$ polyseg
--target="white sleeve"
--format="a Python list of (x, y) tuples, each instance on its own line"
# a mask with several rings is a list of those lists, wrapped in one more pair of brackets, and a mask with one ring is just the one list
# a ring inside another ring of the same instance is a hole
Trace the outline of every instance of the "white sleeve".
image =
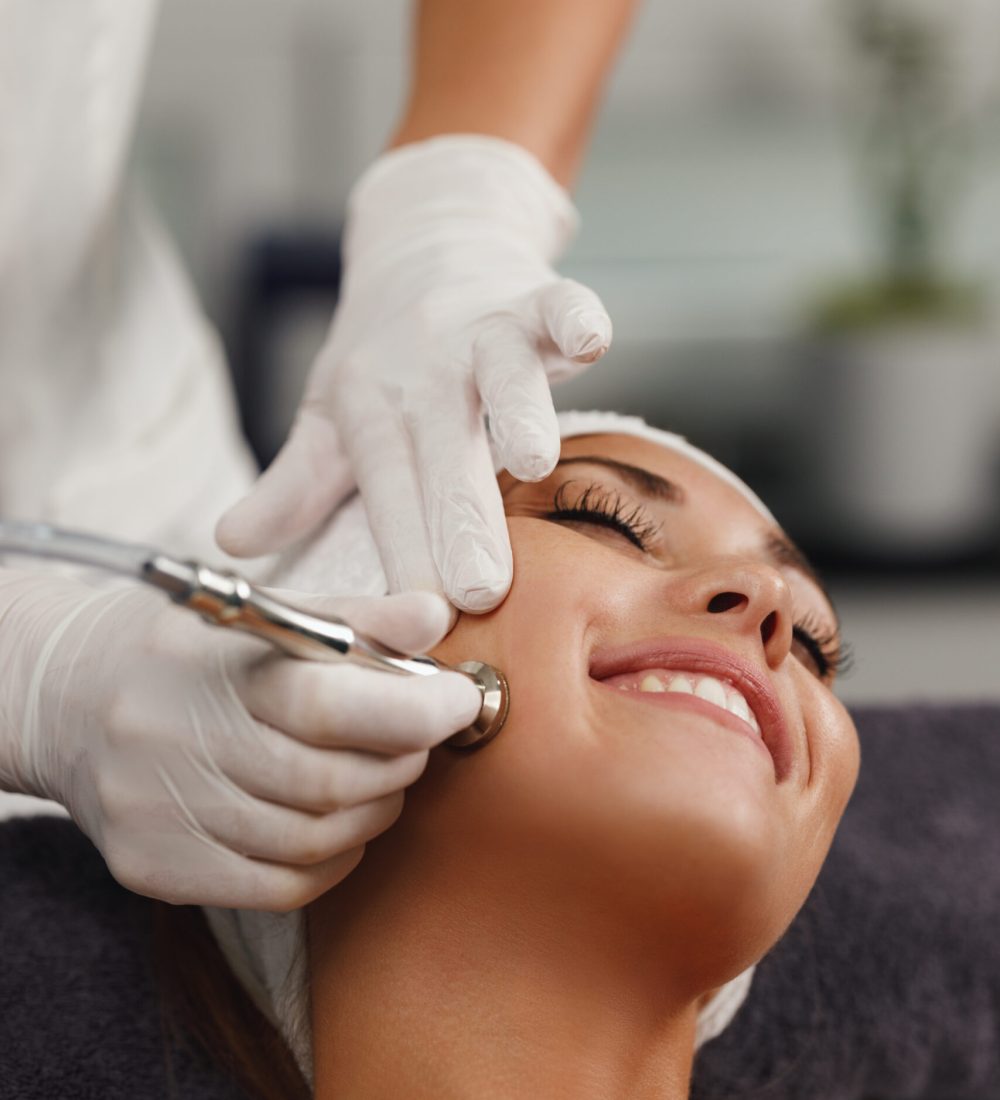
[(204, 317), (170, 243), (151, 211), (125, 191), (123, 177), (157, 0), (130, 0), (126, 4), (81, 0), (53, 9), (35, 0), (0, 0), (0, 331), (0, 514), (91, 528), (120, 537), (158, 540), (174, 551), (219, 557), (211, 532), (218, 514), (249, 487), (255, 470), (238, 431), (228, 376), (219, 342)]

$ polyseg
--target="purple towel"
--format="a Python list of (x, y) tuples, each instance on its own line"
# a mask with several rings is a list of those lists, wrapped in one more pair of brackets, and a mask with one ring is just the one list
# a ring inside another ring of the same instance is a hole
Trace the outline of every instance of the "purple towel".
[[(998, 1100), (1000, 1096), (1000, 705), (975, 707), (872, 709), (856, 712), (863, 754), (861, 777), (817, 886), (782, 941), (760, 965), (747, 1001), (727, 1030), (698, 1053), (691, 1100)], [(174, 1095), (189, 1100), (235, 1100), (243, 1095), (188, 1043), (169, 1040), (176, 1090), (169, 1092), (159, 1005), (150, 958), (150, 904), (118, 887), (85, 837), (64, 819), (34, 818), (0, 824), (0, 946), (0, 1100), (143, 1100)]]

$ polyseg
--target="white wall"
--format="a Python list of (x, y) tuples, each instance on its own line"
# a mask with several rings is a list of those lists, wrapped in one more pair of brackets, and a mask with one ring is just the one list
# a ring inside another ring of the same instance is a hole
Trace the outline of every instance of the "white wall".
[[(786, 330), (809, 291), (831, 275), (862, 268), (872, 249), (863, 204), (859, 201), (848, 106), (863, 110), (863, 82), (850, 65), (834, 17), (844, 0), (646, 0), (614, 78), (578, 191), (585, 227), (568, 267), (604, 292), (617, 319), (621, 343), (713, 334), (756, 335)], [(378, 151), (401, 104), (406, 84), (409, 3), (397, 0), (366, 4), (336, 0), (164, 0), (140, 134), (142, 155), (211, 307), (224, 303), (235, 247), (255, 226), (311, 216), (337, 220), (350, 182)], [(983, 110), (997, 105), (1000, 64), (1000, 6), (988, 0), (919, 1), (948, 16), (955, 39), (952, 87), (961, 106)], [(1000, 186), (1000, 130), (995, 123), (953, 225), (948, 248), (961, 267), (1000, 275), (1000, 220), (994, 215)]]
[(959, 578), (936, 585), (902, 580), (893, 584), (856, 582), (835, 584), (832, 594), (854, 655), (854, 665), (838, 686), (837, 694), (849, 704), (930, 701), (1000, 701), (1000, 582)]

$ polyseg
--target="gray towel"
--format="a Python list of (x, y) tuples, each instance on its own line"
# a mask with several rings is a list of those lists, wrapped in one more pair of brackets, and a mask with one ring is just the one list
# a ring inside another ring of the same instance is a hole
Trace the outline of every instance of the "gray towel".
[(0, 826), (0, 1094), (1, 1100), (245, 1100), (246, 1095), (191, 1042), (165, 1032), (154, 977), (152, 950), (152, 904), (117, 885), (91, 842), (67, 818), (39, 817), (6, 820)]
[(859, 782), (814, 890), (785, 936), (759, 966), (748, 999), (725, 1032), (702, 1049), (695, 1066), (691, 1100), (996, 1100), (1000, 1097), (1000, 706), (924, 707), (864, 709), (855, 712), (863, 749)]
[[(998, 1100), (1000, 1096), (1000, 705), (978, 707), (871, 709), (857, 712), (863, 755), (861, 778), (817, 885), (787, 934), (760, 965), (747, 1001), (725, 1033), (705, 1046), (696, 1060), (691, 1100)], [(188, 1100), (235, 1100), (243, 1095), (183, 1037), (164, 1037), (150, 956), (150, 904), (118, 887), (85, 837), (66, 820), (34, 817), (0, 824), (0, 1006), (0, 1100), (143, 1100), (170, 1096), (163, 1046), (169, 1046), (178, 1096)]]

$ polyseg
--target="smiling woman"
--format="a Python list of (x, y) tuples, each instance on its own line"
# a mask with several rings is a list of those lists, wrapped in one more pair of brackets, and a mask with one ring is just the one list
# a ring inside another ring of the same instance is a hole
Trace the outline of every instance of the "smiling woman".
[(515, 561), (515, 582), (505, 604), (486, 616), (464, 616), (434, 655), (452, 663), (473, 655), (505, 670), (511, 685), (511, 713), (501, 738), (469, 759), (439, 750), (409, 795), (399, 824), (370, 846), (359, 870), (308, 909), (315, 1096), (465, 1096), (687, 1097), (699, 1010), (717, 989), (760, 960), (786, 929), (814, 883), (856, 779), (859, 751), (853, 722), (830, 690), (842, 654), (836, 615), (811, 570), (760, 503), (728, 474), (648, 435), (592, 434), (563, 441), (562, 461), (550, 477), (532, 485), (501, 477)]
[[(750, 1098), (962, 1097), (995, 1100), (1000, 1062), (1000, 961), (995, 918), (1000, 908), (998, 707), (857, 711), (866, 767), (842, 821), (859, 762), (855, 727), (830, 691), (843, 654), (834, 612), (816, 579), (761, 503), (729, 473), (678, 439), (629, 419), (575, 413), (562, 419), (563, 460), (550, 478), (529, 486), (502, 478), (516, 567), (511, 596), (491, 615), (463, 617), (435, 653), (448, 661), (483, 657), (505, 670), (512, 686), (510, 718), (500, 737), (472, 755), (435, 750), (422, 777), (408, 792), (400, 821), (370, 845), (354, 873), (304, 911), (202, 910), (141, 899), (116, 884), (100, 854), (68, 820), (32, 818), (0, 830), (0, 941), (19, 945), (0, 968), (0, 1000), (22, 1009), (0, 1014), (2, 1080), (20, 1095), (185, 1096), (272, 1100), (414, 1098)], [(383, 593), (386, 583), (358, 499), (282, 575), (302, 591)], [(349, 812), (365, 778), (360, 768), (339, 797)], [(306, 786), (320, 770), (313, 757), (296, 781)], [(319, 666), (297, 663), (296, 676), (319, 676)], [(158, 965), (150, 970), (149, 917)]]

